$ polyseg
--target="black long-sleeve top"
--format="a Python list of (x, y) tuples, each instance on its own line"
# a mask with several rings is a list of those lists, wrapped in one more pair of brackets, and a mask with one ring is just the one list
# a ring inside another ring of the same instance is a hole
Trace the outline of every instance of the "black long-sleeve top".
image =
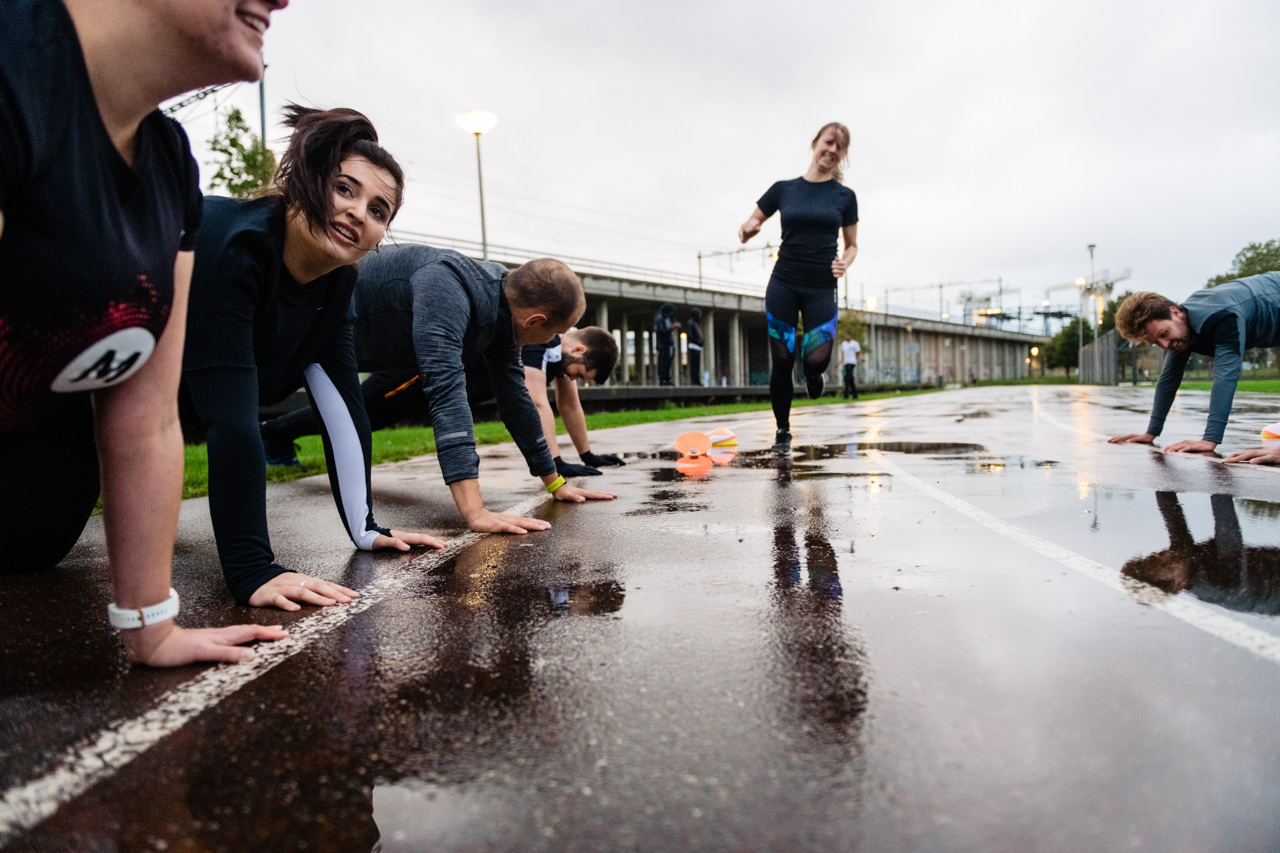
[(287, 570), (275, 563), (267, 529), (264, 456), (257, 415), (259, 404), (278, 402), (304, 384), (321, 423), (333, 494), (343, 522), (355, 545), (367, 551), (382, 530), (374, 524), (370, 484), (371, 449), (370, 430), (360, 394), (354, 347), (351, 298), (356, 278), (355, 267), (342, 267), (304, 286), (295, 281), (284, 265), (285, 213), (281, 200), (271, 197), (248, 201), (211, 197), (205, 200), (204, 221), (197, 241), (182, 382), (207, 433), (210, 510), (221, 563), (230, 591), (244, 605), (259, 586)]

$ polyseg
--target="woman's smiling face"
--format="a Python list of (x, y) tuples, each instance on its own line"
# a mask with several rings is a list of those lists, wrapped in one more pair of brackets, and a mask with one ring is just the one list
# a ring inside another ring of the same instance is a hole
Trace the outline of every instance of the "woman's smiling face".
[(380, 243), (395, 212), (396, 185), (392, 174), (361, 156), (350, 156), (342, 161), (333, 182), (332, 207), (329, 217), (313, 231), (309, 231), (317, 249), (341, 266), (354, 264)]

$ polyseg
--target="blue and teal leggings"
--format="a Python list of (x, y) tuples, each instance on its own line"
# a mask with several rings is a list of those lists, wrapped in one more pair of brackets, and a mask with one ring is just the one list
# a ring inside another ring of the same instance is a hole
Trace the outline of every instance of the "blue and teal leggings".
[(772, 359), (770, 395), (778, 430), (789, 430), (789, 416), (793, 393), (793, 373), (797, 352), (797, 327), (802, 315), (805, 331), (799, 348), (805, 377), (820, 375), (827, 369), (832, 356), (837, 322), (837, 291), (833, 288), (798, 288), (784, 284), (775, 276), (770, 281), (765, 294), (765, 304)]

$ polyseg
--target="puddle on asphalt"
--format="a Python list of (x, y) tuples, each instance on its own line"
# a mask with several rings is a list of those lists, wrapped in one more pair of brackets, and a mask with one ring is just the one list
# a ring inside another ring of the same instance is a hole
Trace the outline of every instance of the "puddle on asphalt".
[(794, 472), (794, 479), (798, 481), (813, 480), (842, 479), (857, 479), (884, 480), (893, 476), (884, 472), (836, 472), (806, 469)]
[[(696, 495), (685, 489), (660, 488), (651, 493), (640, 508), (624, 513), (625, 516), (645, 516), (703, 511), (710, 508), (710, 504), (705, 501), (695, 499)], [(675, 468), (652, 471), (653, 480), (660, 483), (681, 482), (688, 483), (697, 481), (686, 477)]]
[[(1226, 494), (1095, 488), (1082, 483), (1075, 499), (1081, 509), (1079, 536), (1087, 534), (1093, 542), (1080, 551), (1114, 568), (1135, 600), (1145, 603), (1159, 602), (1171, 595), (1186, 594), (1229, 611), (1262, 617), (1267, 621), (1280, 614), (1280, 530), (1275, 523), (1280, 517), (1280, 503), (1251, 499), (1238, 499)], [(1083, 543), (1067, 547), (1080, 549)]]
[(1008, 457), (988, 457), (976, 460), (964, 458), (958, 458), (966, 463), (964, 472), (974, 474), (999, 474), (1009, 470), (1053, 469), (1060, 463), (1055, 460), (1047, 460), (1030, 458), (1018, 456)]
[(876, 450), (886, 452), (921, 455), (967, 453), (975, 453), (987, 450), (984, 445), (970, 443), (942, 442), (859, 442), (844, 446), (859, 451), (865, 451)]

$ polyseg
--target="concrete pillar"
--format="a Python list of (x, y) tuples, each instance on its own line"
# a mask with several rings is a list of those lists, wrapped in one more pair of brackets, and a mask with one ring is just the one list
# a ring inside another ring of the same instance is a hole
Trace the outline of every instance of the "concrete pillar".
[[(673, 332), (674, 338), (675, 350), (673, 358), (672, 371), (672, 387), (678, 387), (682, 385), (681, 376), (683, 366), (684, 354), (683, 350), (684, 338), (683, 329)], [(675, 319), (679, 321), (678, 315)]]
[(624, 312), (621, 319), (620, 336), (620, 356), (622, 384), (631, 384), (632, 381), (629, 368), (631, 363), (631, 353), (628, 342), (629, 324), (627, 314)]
[(713, 386), (718, 385), (718, 379), (716, 367), (715, 326), (715, 313), (713, 309), (707, 309), (704, 314), (703, 321), (703, 336), (704, 340), (702, 358), (702, 367), (709, 377), (707, 384)]
[(609, 303), (607, 299), (602, 299), (598, 305), (595, 325), (599, 326), (607, 331), (611, 331), (609, 323)]
[(738, 311), (732, 311), (729, 318), (729, 366), (728, 370), (729, 382), (730, 386), (741, 386), (746, 384), (743, 370), (744, 354), (743, 350), (744, 342), (741, 332), (741, 323)]
[(636, 331), (637, 359), (637, 366), (639, 373), (639, 384), (649, 384), (650, 380), (649, 373), (649, 367), (651, 363), (650, 342), (650, 334), (641, 328)]

